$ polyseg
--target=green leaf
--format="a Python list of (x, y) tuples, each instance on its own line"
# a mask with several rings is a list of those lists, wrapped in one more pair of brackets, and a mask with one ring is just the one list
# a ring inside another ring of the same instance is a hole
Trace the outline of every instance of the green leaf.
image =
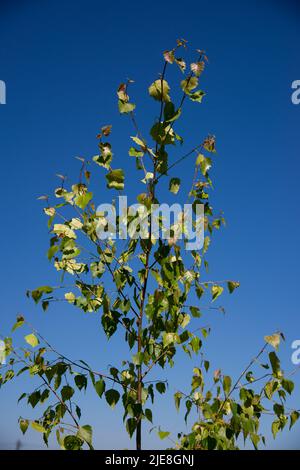
[[(28, 395), (24, 392), (25, 393), (22, 393), (18, 399), (18, 403)], [(28, 369), (27, 366), (26, 369)]]
[(30, 335), (25, 336), (25, 340), (28, 344), (34, 348), (35, 347), (39, 344), (39, 341), (37, 337), (33, 334), (28, 334)]
[(75, 204), (80, 208), (83, 210), (85, 209), (88, 204), (91, 200), (93, 196), (94, 195), (90, 192), (87, 192), (83, 194), (79, 194), (74, 200)]
[(33, 408), (35, 407), (40, 400), (41, 396), (41, 394), (39, 390), (32, 393), (28, 396), (28, 403), (30, 403)]
[(59, 246), (55, 245), (52, 245), (49, 249), (47, 253), (47, 257), (50, 262), (51, 260), (55, 254), (56, 254), (59, 249)]
[(214, 287), (213, 285), (211, 289), (212, 297), (212, 301), (215, 301), (222, 293), (224, 289), (222, 286), (220, 286), (214, 285)]
[(174, 144), (175, 138), (175, 134), (170, 124), (167, 125), (163, 123), (156, 122), (152, 127), (150, 131), (150, 135), (152, 136), (153, 140), (159, 144), (164, 146), (167, 145)]
[(21, 318), (18, 318), (16, 323), (14, 325), (12, 329), (12, 333), (13, 332), (17, 329), (24, 325), (25, 321), (23, 317), (19, 317)]
[(246, 380), (251, 383), (252, 382), (255, 380), (253, 376), (253, 372), (252, 371), (248, 371), (245, 376)]
[(74, 379), (75, 383), (79, 390), (83, 389), (82, 388), (86, 389), (87, 387), (87, 379), (85, 375), (76, 375)]
[(230, 391), (232, 382), (230, 377), (228, 376), (224, 376), (223, 381), (223, 388), (226, 395), (228, 395)]
[[(190, 306), (189, 308), (191, 313), (194, 318), (200, 318), (201, 316), (201, 312), (199, 308), (194, 306)], [(204, 291), (202, 287), (200, 285), (201, 291), (201, 296)]]
[(294, 412), (291, 412), (290, 417), (290, 424), (289, 429), (291, 429), (291, 428), (296, 422), (299, 418), (300, 417), (300, 413), (296, 411), (292, 411)]
[(49, 301), (42, 301), (42, 307), (43, 311), (46, 311), (48, 309), (49, 305)]
[(206, 157), (202, 154), (198, 154), (196, 161), (196, 165), (199, 166), (204, 177), (205, 176), (206, 176), (208, 171), (211, 167), (212, 163), (211, 159), (208, 157)]
[(264, 338), (265, 342), (271, 345), (277, 350), (280, 344), (280, 334), (275, 333), (275, 334), (269, 336), (265, 336)]
[(229, 292), (229, 293), (233, 293), (235, 289), (239, 287), (240, 285), (240, 283), (238, 282), (230, 281), (229, 280), (227, 284)]
[(92, 447), (92, 436), (93, 432), (92, 431), (92, 427), (89, 425), (83, 425), (85, 426), (80, 426), (77, 433), (77, 437), (81, 439), (86, 442), (89, 446), (91, 449)]
[(260, 439), (260, 436), (256, 434), (251, 433), (250, 438), (251, 436), (251, 440), (255, 449), (257, 450)]
[(133, 147), (130, 147), (129, 152), (129, 156), (138, 157), (142, 157), (144, 156), (144, 152)]
[(180, 405), (181, 400), (183, 395), (182, 394), (181, 392), (176, 392), (174, 395), (175, 406), (177, 410), (178, 411), (179, 411)]
[[(37, 304), (43, 295), (44, 294), (48, 294), (53, 292), (53, 288), (49, 286), (41, 286), (31, 292), (31, 295), (36, 304)], [(63, 235), (67, 233), (70, 235), (71, 234), (67, 231), (69, 230), (65, 231), (64, 229), (58, 229), (59, 234), (61, 234)], [(58, 225), (64, 225), (62, 224), (55, 224)], [(69, 228), (65, 226), (67, 229)], [(72, 232), (75, 233), (72, 231), (70, 232)], [(76, 238), (76, 236), (74, 233), (75, 236)]]
[(201, 103), (203, 98), (206, 94), (205, 92), (201, 90), (198, 90), (192, 93), (189, 93), (189, 97), (192, 101)]
[(132, 356), (132, 360), (133, 364), (137, 365), (141, 365), (143, 363), (144, 355), (142, 352), (137, 352), (136, 354)]
[(164, 121), (167, 122), (173, 122), (179, 118), (181, 114), (181, 108), (180, 108), (176, 111), (173, 103), (170, 101), (165, 104), (164, 111)]
[(284, 406), (281, 404), (275, 403), (273, 407), (274, 413), (279, 417), (283, 415), (284, 415)]
[(152, 412), (151, 410), (147, 408), (144, 413), (146, 418), (148, 418), (146, 419), (152, 423)]
[(281, 421), (277, 420), (273, 422), (271, 427), (273, 436), (274, 440), (276, 436), (276, 435), (278, 432), (280, 428), (280, 422)]
[(46, 431), (44, 427), (42, 425), (35, 421), (32, 421), (31, 424), (31, 426), (35, 431), (45, 433)]
[(82, 440), (78, 437), (73, 435), (69, 435), (64, 438), (63, 444), (65, 449), (68, 450), (80, 450), (83, 444), (83, 440)]
[(137, 426), (137, 422), (135, 418), (128, 418), (126, 422), (126, 429), (130, 437), (132, 437), (135, 431)]
[(166, 386), (164, 382), (157, 382), (156, 384), (156, 388), (159, 393), (161, 394), (165, 393), (166, 389)]
[(188, 330), (184, 330), (179, 336), (179, 338), (178, 343), (181, 344), (185, 343), (190, 338)]
[(50, 390), (48, 389), (44, 389), (41, 395), (40, 402), (41, 403), (43, 403), (49, 398), (50, 394)]
[(22, 419), (19, 421), (19, 425), (21, 430), (24, 436), (24, 434), (25, 434), (27, 430), (29, 425), (29, 421), (27, 420)]
[(99, 145), (100, 155), (97, 155), (93, 157), (93, 161), (100, 166), (109, 169), (112, 161), (113, 156), (111, 148), (111, 146), (108, 142), (102, 143), (104, 142), (100, 142)]
[(273, 352), (273, 351), (269, 353), (269, 357), (273, 373), (276, 374), (280, 371), (280, 361), (275, 352)]
[(170, 98), (169, 94), (170, 88), (166, 80), (164, 80), (158, 79), (150, 85), (149, 89), (148, 89), (150, 96), (152, 96), (155, 100), (160, 101), (169, 102)]
[[(206, 253), (209, 247), (210, 243), (210, 237), (208, 236), (207, 235), (204, 239), (203, 249), (203, 253)], [(206, 265), (206, 262), (204, 262), (205, 266), (207, 266), (209, 265)]]
[(178, 178), (172, 178), (169, 183), (169, 189), (172, 193), (177, 194), (180, 188), (180, 179)]
[(105, 392), (105, 397), (107, 402), (113, 409), (115, 406), (118, 402), (120, 397), (120, 393), (116, 390), (112, 389), (109, 390)]
[(116, 170), (112, 170), (106, 175), (107, 183), (107, 187), (110, 189), (115, 188), (113, 189), (122, 190), (124, 189), (124, 179), (125, 181), (124, 173), (122, 169), (114, 169)]
[(74, 394), (74, 389), (71, 387), (67, 385), (61, 389), (61, 394), (63, 402), (64, 401), (70, 400)]
[(285, 391), (286, 390), (290, 396), (294, 389), (294, 382), (290, 380), (284, 379), (283, 378), (281, 384)]
[[(196, 294), (199, 299), (201, 298), (204, 293), (204, 290), (202, 286), (198, 284), (196, 284)], [(193, 313), (192, 314), (194, 317)]]
[(81, 417), (81, 408), (77, 405), (76, 404), (75, 410), (77, 415), (80, 420)]
[(101, 398), (105, 390), (105, 383), (103, 379), (101, 379), (96, 382), (95, 381), (94, 387), (99, 397)]
[(160, 439), (162, 440), (166, 438), (170, 435), (170, 432), (163, 431), (159, 430), (157, 433)]
[(267, 398), (270, 399), (271, 399), (273, 394), (275, 390), (274, 382), (272, 381), (268, 382), (267, 382), (264, 388), (265, 393)]
[(202, 343), (199, 337), (195, 336), (194, 336), (190, 342), (191, 343), (189, 343), (193, 351), (196, 355), (200, 349), (202, 345)]

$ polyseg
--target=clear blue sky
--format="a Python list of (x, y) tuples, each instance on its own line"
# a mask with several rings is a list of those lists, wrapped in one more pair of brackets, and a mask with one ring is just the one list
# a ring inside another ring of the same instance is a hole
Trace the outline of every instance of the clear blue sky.
[[(142, 127), (146, 122), (145, 115), (155, 107), (145, 91), (161, 69), (161, 51), (172, 47), (177, 37), (187, 38), (191, 48), (204, 48), (211, 61), (203, 79), (203, 87), (207, 94), (202, 106), (187, 106), (187, 120), (180, 130), (191, 146), (208, 133), (217, 135), (218, 155), (213, 174), (216, 190), (213, 197), (215, 207), (224, 210), (228, 224), (226, 229), (216, 236), (209, 255), (212, 279), (235, 278), (242, 283), (235, 296), (222, 298), (227, 313), (224, 317), (215, 313), (210, 314), (203, 320), (214, 327), (207, 346), (214, 368), (218, 367), (230, 374), (237, 374), (261, 346), (264, 335), (279, 329), (285, 332), (287, 340), (281, 351), (285, 369), (291, 369), (291, 341), (300, 338), (299, 297), (299, 183), (300, 171), (299, 146), (300, 106), (291, 105), (291, 81), (300, 79), (299, 30), (300, 9), (296, 1), (246, 0), (242, 1), (200, 0), (192, 4), (174, 1), (128, 2), (86, 0), (2, 1), (0, 7), (0, 78), (7, 84), (7, 104), (0, 106), (1, 206), (1, 281), (0, 316), (1, 332), (8, 332), (17, 313), (22, 313), (60, 350), (71, 356), (85, 359), (102, 370), (110, 363), (119, 361), (124, 353), (115, 339), (109, 345), (100, 330), (98, 317), (85, 315), (70, 306), (56, 304), (45, 314), (25, 298), (26, 289), (57, 282), (56, 274), (45, 256), (48, 245), (46, 221), (36, 196), (50, 192), (56, 183), (55, 173), (75, 174), (77, 154), (90, 157), (97, 151), (95, 136), (100, 126), (107, 123), (113, 124), (115, 158), (129, 171), (127, 151), (129, 144), (127, 137), (131, 132), (130, 123), (118, 114), (115, 93), (118, 84), (128, 76), (136, 81), (132, 94), (137, 105), (137, 115)], [(91, 392), (81, 401), (84, 409), (84, 422), (93, 424), (95, 429), (95, 446), (99, 448), (131, 447), (125, 432), (120, 429), (121, 407), (113, 412)], [(17, 424), (18, 415), (33, 415), (30, 409), (15, 403), (23, 388), (21, 379), (0, 390), (0, 447), (13, 447), (20, 434)], [(190, 374), (193, 364), (180, 361), (179, 367), (171, 372), (169, 394), (156, 403), (154, 419), (163, 429), (184, 430), (181, 417), (176, 414), (171, 396), (177, 387), (188, 390)], [(284, 433), (276, 445), (269, 438), (269, 446), (298, 447), (300, 428), (298, 423), (291, 434)], [(38, 434), (30, 431), (22, 441), (25, 448), (42, 448), (42, 443)], [(145, 447), (154, 448), (162, 445), (153, 433), (145, 438)], [(295, 377), (298, 385), (293, 404), (300, 408), (300, 377)], [(190, 177), (192, 169), (186, 164), (180, 168), (182, 180)]]

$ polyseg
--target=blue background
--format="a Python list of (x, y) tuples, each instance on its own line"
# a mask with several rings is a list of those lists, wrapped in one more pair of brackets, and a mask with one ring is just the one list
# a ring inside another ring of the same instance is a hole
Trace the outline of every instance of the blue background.
[[(127, 151), (133, 130), (128, 119), (118, 116), (115, 91), (119, 83), (129, 76), (136, 81), (130, 93), (137, 106), (137, 117), (144, 130), (149, 123), (147, 112), (157, 115), (157, 106), (147, 95), (147, 86), (157, 78), (162, 66), (162, 51), (173, 47), (177, 37), (189, 40), (190, 49), (203, 48), (209, 55), (210, 63), (202, 80), (202, 87), (207, 93), (202, 105), (186, 105), (186, 118), (178, 129), (187, 142), (184, 149), (173, 149), (174, 160), (209, 133), (216, 134), (218, 154), (212, 174), (216, 189), (213, 198), (214, 207), (225, 211), (228, 226), (215, 236), (209, 255), (211, 279), (238, 279), (242, 285), (233, 297), (224, 296), (225, 316), (209, 311), (202, 320), (214, 328), (205, 347), (214, 367), (236, 376), (261, 347), (264, 335), (279, 329), (285, 332), (287, 340), (281, 349), (285, 370), (293, 369), (291, 342), (300, 338), (299, 299), (299, 152), (300, 107), (291, 103), (291, 82), (300, 78), (299, 32), (299, 8), (296, 1), (200, 1), (193, 3), (170, 1), (104, 2), (93, 0), (0, 1), (0, 78), (7, 84), (7, 104), (0, 106), (1, 204), (1, 272), (0, 325), (2, 334), (8, 333), (17, 313), (22, 313), (60, 350), (70, 356), (87, 360), (102, 371), (110, 362), (118, 363), (125, 353), (116, 338), (109, 344), (101, 331), (98, 315), (86, 315), (70, 306), (55, 304), (46, 314), (25, 298), (26, 289), (57, 282), (57, 275), (47, 260), (48, 237), (45, 216), (41, 213), (42, 205), (36, 198), (41, 194), (50, 193), (57, 183), (55, 172), (77, 175), (75, 156), (81, 155), (89, 158), (97, 152), (96, 134), (102, 124), (112, 123), (115, 159), (130, 175), (131, 169)], [(19, 438), (24, 448), (43, 448), (40, 435), (30, 430), (23, 439), (18, 429), (17, 418), (36, 415), (26, 407), (15, 403), (25, 387), (22, 377), (0, 390), (0, 446), (12, 449)], [(130, 448), (134, 446), (120, 426), (121, 406), (112, 412), (92, 391), (80, 400), (84, 411), (83, 423), (94, 424), (95, 448)], [(185, 430), (181, 415), (177, 415), (171, 397), (176, 389), (188, 390), (191, 370), (195, 362), (180, 358), (178, 367), (171, 371), (168, 395), (159, 399), (155, 407), (154, 423), (174, 432)], [(284, 432), (275, 443), (268, 432), (268, 447), (298, 448), (300, 427), (298, 422), (291, 433)], [(170, 442), (161, 442), (154, 433), (145, 436), (144, 447), (149, 448), (165, 447)], [(182, 179), (187, 182), (193, 173), (192, 164), (184, 163), (179, 172)], [(297, 385), (292, 404), (300, 409), (299, 377), (295, 375)], [(157, 377), (165, 379), (168, 373), (161, 371)], [(30, 382), (25, 382), (26, 390), (30, 391)], [(51, 441), (50, 449), (57, 444)]]

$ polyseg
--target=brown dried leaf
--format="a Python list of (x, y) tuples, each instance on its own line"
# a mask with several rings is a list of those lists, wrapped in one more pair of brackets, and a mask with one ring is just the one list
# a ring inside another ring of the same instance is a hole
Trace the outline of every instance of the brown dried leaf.
[(163, 54), (165, 61), (171, 64), (173, 63), (175, 59), (173, 50), (171, 51), (165, 51)]
[(112, 125), (105, 125), (107, 126), (103, 126), (101, 129), (102, 134), (107, 137), (108, 136), (110, 135), (112, 127)]
[(198, 77), (200, 76), (203, 71), (205, 67), (205, 62), (203, 61), (199, 61), (201, 62), (191, 63), (190, 67), (192, 72)]

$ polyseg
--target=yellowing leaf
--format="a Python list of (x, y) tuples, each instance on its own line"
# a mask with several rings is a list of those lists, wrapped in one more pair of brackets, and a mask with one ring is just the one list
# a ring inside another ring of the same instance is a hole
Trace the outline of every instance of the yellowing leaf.
[(186, 65), (185, 61), (181, 58), (176, 58), (178, 59), (175, 59), (176, 64), (177, 64), (182, 72), (183, 73), (184, 73), (186, 69)]
[(146, 146), (144, 142), (139, 138), (134, 136), (131, 136), (131, 138), (135, 143), (143, 148), (146, 148)]
[(170, 181), (169, 185), (169, 189), (173, 194), (177, 194), (180, 188), (180, 179), (178, 178), (172, 178)]
[(55, 208), (51, 207), (47, 207), (49, 208), (44, 208), (44, 213), (49, 216), (52, 217), (54, 216), (56, 212)]
[(232, 281), (228, 281), (227, 285), (228, 287), (229, 293), (233, 293), (234, 290), (240, 286), (240, 283), (238, 282)]
[(147, 172), (145, 176), (141, 181), (145, 184), (150, 180), (152, 180), (154, 178), (154, 174), (151, 172)]
[(271, 345), (277, 350), (280, 344), (280, 334), (275, 333), (275, 334), (269, 336), (265, 336), (264, 338), (265, 342)]
[(72, 239), (76, 239), (76, 235), (74, 231), (66, 225), (64, 224), (54, 224), (53, 232), (59, 236), (67, 237)]
[(171, 64), (173, 63), (175, 59), (174, 54), (174, 52), (172, 51), (165, 51), (163, 54), (165, 61)]
[(210, 158), (206, 157), (202, 154), (197, 155), (196, 164), (198, 166), (200, 166), (202, 174), (205, 176), (210, 168), (212, 163)]
[(205, 67), (205, 63), (202, 61), (195, 63), (191, 63), (190, 67), (192, 72), (198, 77), (200, 76), (200, 75), (203, 71)]
[(149, 93), (155, 100), (169, 102), (170, 98), (169, 94), (170, 88), (166, 80), (164, 80), (158, 79), (150, 85), (149, 89)]
[(101, 133), (105, 136), (109, 136), (111, 132), (112, 126), (113, 125), (105, 125), (107, 126), (103, 126), (101, 129)]
[(130, 113), (135, 109), (136, 105), (132, 103), (126, 102), (124, 102), (121, 100), (120, 99), (118, 103), (119, 111), (121, 114), (126, 113)]
[(28, 334), (30, 335), (25, 336), (25, 341), (34, 348), (35, 347), (39, 344), (39, 341), (37, 337), (33, 334)]
[(181, 81), (181, 86), (182, 90), (186, 93), (188, 93), (192, 90), (197, 87), (198, 83), (198, 78), (194, 76), (192, 77), (191, 77)]
[(215, 301), (222, 293), (224, 289), (222, 286), (214, 285), (214, 287), (213, 285), (211, 289), (212, 295), (212, 301)]
[(79, 263), (74, 260), (75, 259), (66, 260), (64, 259), (60, 261), (55, 261), (54, 266), (58, 271), (60, 270), (64, 270), (70, 273), (70, 274), (74, 274), (74, 272), (81, 273), (86, 269), (86, 265), (83, 263)]
[(32, 422), (31, 423), (31, 427), (35, 430), (39, 432), (45, 433), (46, 431), (44, 427), (40, 424), (34, 421)]
[(165, 333), (167, 332), (163, 333), (163, 343), (164, 347), (165, 347), (177, 341), (178, 337), (179, 336), (175, 333)]
[(79, 230), (83, 227), (83, 223), (81, 222), (79, 218), (72, 218), (70, 222), (70, 225), (72, 229)]
[(75, 298), (76, 298), (74, 294), (75, 293), (69, 292), (67, 293), (65, 293), (65, 299), (70, 303), (74, 303)]

